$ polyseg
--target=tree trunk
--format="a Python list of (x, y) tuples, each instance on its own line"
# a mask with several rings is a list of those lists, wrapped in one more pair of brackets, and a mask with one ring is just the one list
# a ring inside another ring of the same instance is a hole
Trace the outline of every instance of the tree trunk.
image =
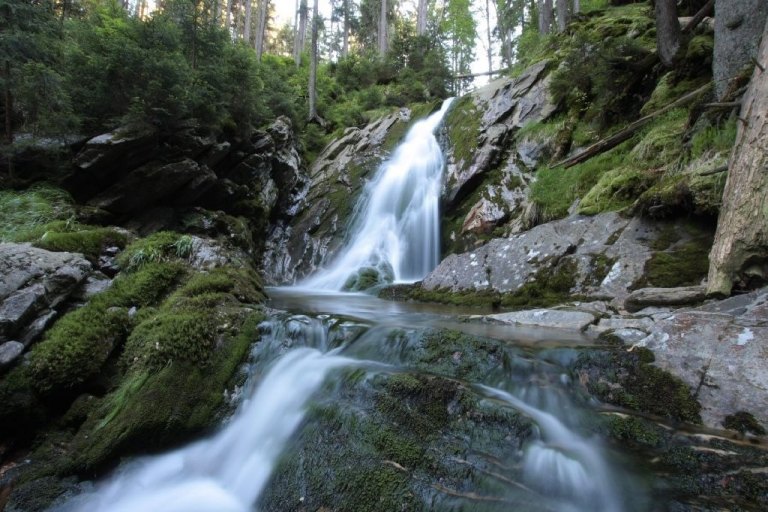
[[(419, 0), (418, 4), (417, 17), (417, 35), (422, 36), (426, 34), (427, 22), (428, 4), (428, 0)], [(487, 5), (488, 0), (486, 0)]]
[(729, 295), (735, 282), (745, 274), (758, 274), (764, 281), (768, 276), (768, 29), (768, 22), (766, 22), (758, 53), (756, 66), (743, 101), (736, 141), (730, 158), (729, 167), (717, 229), (711, 253), (708, 281), (708, 293)]
[(580, 12), (580, 0), (573, 0), (573, 9), (572, 11), (574, 15), (579, 14)]
[(230, 34), (230, 38), (232, 38), (231, 26), (232, 18), (233, 0), (228, 0), (227, 4), (226, 21), (226, 29), (229, 34)]
[(342, 50), (342, 58), (347, 58), (349, 51), (349, 0), (343, 0), (343, 27)]
[(679, 21), (677, 17), (676, 0), (655, 0), (655, 15), (657, 28), (656, 32), (657, 36), (657, 51), (662, 64), (667, 67), (672, 67), (677, 60), (681, 49), (681, 30)]
[(252, 8), (253, 0), (244, 0), (246, 5), (245, 6), (245, 19), (243, 29), (243, 39), (246, 44), (250, 44), (251, 29), (252, 15)]
[(488, 69), (489, 75), (493, 70), (493, 45), (492, 32), (490, 22), (490, 0), (486, 0), (485, 12), (486, 18), (486, 28), (487, 44), (488, 44), (487, 51)]
[(214, 11), (214, 16), (212, 22), (212, 26), (219, 26), (220, 24), (223, 0), (215, 0)]
[(388, 39), (387, 35), (388, 27), (387, 12), (388, 8), (388, 4), (387, 0), (380, 0), (380, 11), (378, 27), (378, 49), (380, 56), (384, 57), (386, 55), (388, 48)]
[(305, 45), (307, 18), (308, 13), (307, 0), (301, 0), (299, 11), (299, 23), (296, 35), (294, 49), (294, 58), (297, 68), (301, 63), (301, 55)]
[(11, 90), (11, 81), (10, 60), (5, 60), (4, 73), (5, 83), (4, 92), (5, 122), (5, 135), (6, 143), (10, 145), (14, 142), (14, 138), (12, 122), (13, 118), (13, 98)]
[(553, 10), (553, 0), (539, 0), (539, 34), (549, 34), (551, 30), (554, 15)]
[(556, 0), (557, 20), (557, 25), (559, 33), (565, 32), (567, 25), (570, 20), (569, 4), (569, 0)]
[(259, 5), (259, 15), (257, 31), (256, 35), (255, 48), (257, 58), (260, 62), (264, 49), (264, 44), (266, 36), (268, 21), (269, 0), (260, 0)]
[(309, 121), (315, 120), (318, 116), (316, 102), (316, 83), (317, 71), (318, 49), (318, 0), (314, 0), (311, 34), (311, 44), (310, 67), (308, 92), (309, 98), (309, 113), (308, 117)]

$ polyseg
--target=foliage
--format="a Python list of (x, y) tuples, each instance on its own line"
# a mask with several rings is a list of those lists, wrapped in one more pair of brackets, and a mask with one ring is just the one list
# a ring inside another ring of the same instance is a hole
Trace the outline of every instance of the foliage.
[(17, 241), (26, 237), (30, 231), (55, 220), (66, 219), (74, 215), (74, 210), (71, 197), (63, 190), (47, 185), (41, 184), (21, 192), (10, 190), (0, 190), (0, 217), (3, 221), (0, 225), (0, 242)]
[(185, 259), (189, 257), (192, 251), (192, 238), (188, 235), (183, 235), (169, 231), (160, 231), (149, 236), (138, 240), (127, 247), (118, 257), (118, 264), (126, 270), (133, 271), (148, 263), (166, 261), (177, 258)]

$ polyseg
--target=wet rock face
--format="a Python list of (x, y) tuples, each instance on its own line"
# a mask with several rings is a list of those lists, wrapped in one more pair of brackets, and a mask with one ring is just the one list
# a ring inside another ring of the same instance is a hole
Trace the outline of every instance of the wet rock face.
[(529, 184), (534, 178), (530, 171), (549, 151), (550, 142), (537, 140), (513, 141), (518, 130), (527, 124), (548, 119), (557, 108), (549, 99), (548, 87), (547, 62), (542, 62), (531, 67), (515, 78), (498, 79), (458, 100), (446, 116), (446, 125), (443, 145), (447, 158), (443, 197), (447, 216), (443, 220), (444, 246), (450, 253), (465, 249), (498, 226), (506, 224), (508, 233), (519, 232), (525, 228), (524, 216), (528, 206)]
[(2, 243), (0, 247), (0, 341), (3, 347), (3, 360), (8, 359), (7, 364), (16, 359), (20, 353), (18, 345), (9, 343), (19, 343), (24, 349), (33, 343), (71, 299), (75, 298), (80, 288), (92, 272), (92, 265), (80, 255), (71, 253), (51, 252), (35, 248), (25, 244)]
[(735, 297), (696, 308), (654, 315), (648, 326), (649, 335), (636, 344), (654, 351), (657, 366), (676, 374), (695, 390), (703, 408), (701, 412), (703, 423), (718, 428), (723, 428), (726, 417), (742, 411), (751, 412), (764, 427), (768, 425), (768, 370), (766, 345), (768, 338), (768, 288), (755, 292)]

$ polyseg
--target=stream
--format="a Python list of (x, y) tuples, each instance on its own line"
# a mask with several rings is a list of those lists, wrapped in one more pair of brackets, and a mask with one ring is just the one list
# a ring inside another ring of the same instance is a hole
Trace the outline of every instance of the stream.
[(590, 340), (577, 333), (515, 328), (474, 321), (460, 308), (390, 302), (360, 293), (339, 292), (351, 281), (360, 282), (362, 269), (380, 280), (408, 283), (422, 278), (439, 262), (439, 199), (444, 161), (434, 133), (450, 105), (450, 100), (428, 118), (417, 123), (367, 187), (350, 228), (347, 244), (327, 266), (295, 287), (270, 289), (269, 319), (263, 323), (244, 372), (248, 376), (236, 391), (236, 410), (215, 434), (175, 451), (126, 463), (111, 477), (57, 509), (67, 511), (144, 511), (227, 512), (256, 511), (527, 510), (575, 512), (652, 510), (643, 476), (633, 465), (633, 460), (599, 438), (597, 403), (574, 380), (573, 364)]

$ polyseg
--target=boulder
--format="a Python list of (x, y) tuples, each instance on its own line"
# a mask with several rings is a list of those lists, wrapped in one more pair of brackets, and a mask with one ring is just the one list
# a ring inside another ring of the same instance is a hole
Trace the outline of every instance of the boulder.
[(550, 309), (536, 309), (530, 310), (495, 314), (482, 317), (488, 321), (509, 325), (515, 325), (531, 327), (539, 327), (573, 331), (583, 331), (596, 320), (596, 317), (590, 313), (579, 311), (558, 310)]
[(763, 426), (768, 426), (768, 338), (768, 287), (758, 291), (712, 303), (693, 309), (679, 310), (669, 314), (656, 316), (650, 328), (650, 334), (636, 344), (654, 351), (657, 366), (678, 376), (692, 388), (702, 405), (701, 417), (705, 425), (721, 429), (726, 417), (741, 411), (751, 412)]
[(631, 312), (635, 312), (647, 307), (660, 306), (664, 307), (669, 306), (681, 306), (694, 304), (703, 302), (706, 297), (706, 288), (703, 286), (694, 286), (690, 287), (666, 288), (645, 288), (636, 290), (629, 294), (625, 301), (624, 306), (627, 311)]
[(0, 342), (18, 335), (25, 345), (31, 343), (52, 319), (52, 311), (59, 311), (93, 270), (91, 264), (79, 254), (46, 251), (23, 244), (1, 243), (0, 248)]
[(8, 341), (0, 344), (0, 370), (7, 368), (17, 360), (24, 350), (24, 344), (17, 341)]
[(90, 205), (118, 214), (125, 214), (139, 212), (160, 203), (166, 203), (182, 206), (190, 205), (215, 183), (216, 175), (207, 167), (198, 165), (194, 160), (186, 159), (168, 164), (154, 162), (137, 168), (89, 201)]

